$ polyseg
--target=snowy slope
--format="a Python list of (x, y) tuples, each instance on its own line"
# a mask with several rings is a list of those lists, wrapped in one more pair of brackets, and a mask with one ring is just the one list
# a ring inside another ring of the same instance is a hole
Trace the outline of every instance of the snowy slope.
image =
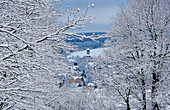
[[(104, 54), (104, 50), (107, 50), (109, 48), (107, 47), (105, 48), (99, 48), (90, 50), (90, 56), (93, 57), (97, 57), (101, 55), (102, 57)], [(72, 58), (70, 57), (76, 56), (74, 57), (78, 56), (82, 58), (82, 57), (87, 55), (86, 50), (82, 51), (81, 51), (70, 53), (71, 54), (66, 57), (68, 58)]]

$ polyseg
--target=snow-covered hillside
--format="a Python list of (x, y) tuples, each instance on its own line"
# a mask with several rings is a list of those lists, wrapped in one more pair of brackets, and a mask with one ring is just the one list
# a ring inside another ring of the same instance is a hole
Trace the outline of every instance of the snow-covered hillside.
[[(96, 57), (105, 55), (104, 54), (104, 50), (107, 50), (109, 48), (107, 47), (105, 48), (99, 48), (90, 50), (90, 54), (88, 54), (92, 57)], [(71, 54), (67, 56), (68, 59), (74, 56), (76, 57), (77, 56), (81, 57), (81, 58), (87, 55), (86, 50), (82, 51), (80, 51), (69, 53)]]

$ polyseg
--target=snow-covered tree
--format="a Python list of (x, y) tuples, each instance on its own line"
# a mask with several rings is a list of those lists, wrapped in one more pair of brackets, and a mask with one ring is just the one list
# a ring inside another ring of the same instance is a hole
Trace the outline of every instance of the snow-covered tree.
[(51, 99), (52, 100), (48, 102), (50, 103), (48, 104), (53, 103), (52, 105), (56, 105), (56, 107), (57, 109), (68, 110), (68, 109), (71, 110), (75, 109), (80, 110), (99, 110), (97, 109), (104, 110), (109, 110), (107, 109), (116, 110), (120, 110), (124, 109), (124, 105), (120, 103), (119, 105), (118, 102), (121, 102), (120, 97), (114, 92), (110, 88), (98, 89), (88, 88), (83, 88), (79, 87), (81, 88), (70, 88), (65, 91), (66, 90), (62, 88), (58, 94), (60, 94), (60, 96), (59, 97), (55, 97)]
[[(132, 95), (134, 91), (135, 86), (134, 83), (133, 72), (131, 69), (133, 65), (130, 60), (127, 59), (124, 55), (128, 48), (125, 47), (125, 42), (118, 42), (113, 44), (113, 47), (108, 48), (104, 53), (105, 53), (103, 58), (97, 59), (96, 64), (97, 71), (95, 72), (97, 81), (99, 86), (101, 85), (102, 88), (106, 86), (107, 87), (112, 88), (112, 91), (118, 94), (114, 94), (118, 96), (115, 97), (120, 97), (119, 101), (120, 100), (122, 100), (122, 102), (117, 103), (118, 105), (122, 103), (123, 103), (125, 109), (129, 110), (134, 107), (139, 109), (140, 108), (139, 103), (136, 102), (135, 101), (135, 99), (132, 100)], [(135, 102), (137, 104), (134, 106), (130, 105), (132, 104)], [(100, 72), (99, 70), (100, 68)], [(121, 109), (120, 107), (119, 109)]]
[[(169, 91), (169, 87), (168, 82), (170, 73), (169, 72), (169, 64), (170, 66), (169, 55), (170, 50), (169, 43), (170, 40), (169, 35), (169, 18), (170, 14), (169, 12), (170, 6), (168, 5), (170, 1), (164, 0), (129, 0), (126, 6), (120, 8), (120, 12), (117, 15), (114, 20), (113, 26), (110, 32), (113, 36), (119, 36), (117, 37), (112, 37), (113, 42), (108, 42), (111, 46), (111, 51), (110, 48), (106, 54), (105, 62), (110, 62), (111, 65), (109, 69), (106, 65), (105, 69), (108, 71), (101, 74), (108, 75), (112, 80), (109, 81), (115, 82), (115, 76), (110, 76), (116, 73), (123, 73), (124, 78), (126, 76), (132, 77), (127, 80), (131, 82), (126, 84), (128, 85), (122, 87), (125, 88), (129, 86), (134, 89), (132, 89), (131, 99), (138, 99), (142, 106), (137, 106), (144, 110), (149, 109), (168, 109), (169, 107), (168, 97), (168, 93), (164, 91)], [(121, 79), (117, 82), (121, 85), (124, 85), (126, 80)], [(117, 85), (113, 83), (107, 83), (110, 85)], [(124, 92), (121, 89), (118, 90), (122, 93)], [(147, 93), (151, 89), (151, 94)], [(132, 108), (136, 106), (137, 105), (132, 105)]]
[(0, 109), (6, 110), (7, 109), (45, 109), (53, 109), (52, 105), (46, 104), (50, 99), (55, 96), (58, 89), (55, 85), (56, 85), (57, 79), (54, 78), (56, 74), (67, 74), (68, 70), (67, 65), (63, 60), (61, 55), (59, 54), (59, 50), (63, 50), (66, 51), (74, 48), (65, 42), (66, 39), (69, 39), (69, 35), (81, 38), (86, 36), (81, 36), (74, 33), (68, 33), (67, 30), (70, 29), (82, 28), (88, 23), (90, 23), (92, 19), (91, 17), (87, 17), (87, 12), (90, 7), (90, 4), (84, 13), (80, 13), (77, 9), (71, 9), (68, 7), (66, 7), (66, 11), (61, 12), (61, 3), (57, 0), (1, 0), (0, 3)]

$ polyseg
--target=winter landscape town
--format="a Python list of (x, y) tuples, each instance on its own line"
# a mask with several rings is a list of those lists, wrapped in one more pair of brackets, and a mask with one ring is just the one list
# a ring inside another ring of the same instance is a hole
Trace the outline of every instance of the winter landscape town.
[(0, 0), (0, 110), (170, 110), (170, 20), (170, 0)]

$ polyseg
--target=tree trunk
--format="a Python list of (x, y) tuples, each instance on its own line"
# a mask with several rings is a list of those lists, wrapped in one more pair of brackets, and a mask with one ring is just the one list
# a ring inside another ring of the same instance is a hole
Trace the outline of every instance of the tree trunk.
[(152, 91), (151, 96), (152, 106), (152, 110), (159, 110), (159, 107), (157, 101), (156, 103), (157, 89), (157, 84), (159, 81), (159, 79), (155, 71), (153, 73), (152, 85), (152, 89), (151, 93)]
[(130, 110), (129, 97), (128, 95), (126, 102), (127, 106), (127, 110)]
[[(146, 110), (146, 91), (145, 86), (146, 88), (145, 78), (144, 71), (143, 70), (145, 69), (141, 68), (141, 78), (140, 78), (142, 85), (142, 107), (143, 105), (142, 110)], [(143, 57), (143, 53), (141, 56)]]
[(142, 80), (142, 95), (143, 103), (142, 101), (143, 109), (144, 110), (146, 110), (146, 95), (145, 82), (143, 78)]
[(153, 59), (154, 57), (153, 64), (153, 69), (152, 84), (152, 88), (151, 93), (152, 91), (151, 96), (152, 110), (159, 110), (159, 107), (157, 101), (156, 100), (158, 85), (159, 81), (160, 73), (155, 70), (159, 69), (157, 68), (158, 64), (157, 66), (157, 60), (156, 59), (157, 53), (156, 52), (157, 48), (155, 45), (154, 50)]

